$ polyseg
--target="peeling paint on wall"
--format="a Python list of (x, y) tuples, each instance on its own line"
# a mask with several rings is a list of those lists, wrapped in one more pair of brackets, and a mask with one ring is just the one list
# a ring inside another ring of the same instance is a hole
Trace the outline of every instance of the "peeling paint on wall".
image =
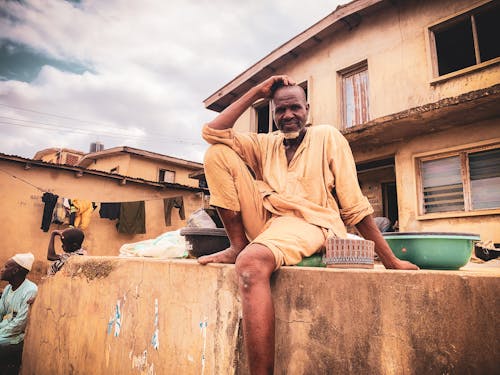
[(132, 358), (132, 369), (136, 369), (139, 370), (142, 375), (153, 375), (155, 374), (154, 369), (154, 363), (148, 364), (147, 355), (147, 350), (144, 350), (141, 355), (135, 356), (135, 354)]
[(204, 320), (199, 323), (200, 328), (203, 340), (202, 354), (201, 359), (202, 368), (201, 369), (201, 374), (203, 375), (204, 373), (205, 367), (205, 363), (206, 355), (205, 357), (206, 351), (206, 339), (208, 322), (208, 318), (206, 317), (205, 316)]
[(158, 303), (158, 299), (155, 299), (155, 307), (154, 332), (152, 338), (152, 342), (151, 340), (152, 345), (155, 350), (158, 350), (159, 346), (159, 337), (158, 320), (159, 310)]
[(122, 322), (121, 301), (117, 300), (115, 307), (114, 314), (110, 319), (108, 323), (108, 327), (107, 332), (108, 336), (110, 334), (114, 326), (114, 337), (118, 337), (120, 334)]

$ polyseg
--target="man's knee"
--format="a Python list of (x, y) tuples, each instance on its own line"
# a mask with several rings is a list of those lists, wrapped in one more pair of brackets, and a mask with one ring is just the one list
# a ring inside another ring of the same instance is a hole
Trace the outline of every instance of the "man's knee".
[(250, 289), (255, 284), (263, 281), (268, 282), (275, 268), (275, 260), (270, 250), (262, 245), (255, 244), (251, 244), (244, 249), (238, 256), (235, 264), (240, 286), (243, 291)]
[(228, 158), (236, 157), (239, 158), (235, 151), (228, 146), (223, 144), (214, 144), (209, 147), (206, 152), (204, 158), (204, 163), (207, 164), (216, 163), (227, 159)]

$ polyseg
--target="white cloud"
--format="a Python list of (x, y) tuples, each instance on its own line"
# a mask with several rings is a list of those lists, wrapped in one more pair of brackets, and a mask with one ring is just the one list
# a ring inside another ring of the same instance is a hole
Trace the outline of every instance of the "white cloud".
[[(205, 147), (199, 134), (202, 124), (215, 116), (213, 112), (204, 109), (202, 100), (271, 51), (334, 10), (338, 2), (273, 1), (256, 0), (251, 2), (224, 0), (205, 1), (159, 0), (136, 1), (114, 0), (88, 0), (75, 5), (65, 1), (32, 0), (21, 3), (4, 2), (4, 10), (16, 18), (15, 22), (0, 19), (0, 34), (6, 39), (20, 43), (55, 59), (79, 63), (91, 68), (83, 74), (63, 72), (49, 66), (43, 67), (35, 80), (28, 84), (15, 81), (0, 81), (0, 116), (9, 117), (11, 125), (1, 124), (3, 133), (9, 134), (0, 141), (0, 152), (32, 157), (39, 149), (56, 146), (88, 150), (89, 143), (99, 139), (108, 147), (128, 145), (201, 162)], [(16, 126), (11, 124), (37, 125), (36, 120), (51, 130)], [(30, 124), (17, 119), (36, 121)], [(58, 126), (64, 126), (63, 130), (53, 130)], [(34, 110), (22, 111), (11, 107)]]

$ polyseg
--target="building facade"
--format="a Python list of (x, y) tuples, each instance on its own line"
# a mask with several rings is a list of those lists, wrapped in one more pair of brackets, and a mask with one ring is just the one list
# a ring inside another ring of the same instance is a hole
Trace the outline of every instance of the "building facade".
[[(418, 0), (398, 1), (356, 0), (338, 8), (325, 18), (275, 50), (206, 99), (205, 107), (220, 112), (255, 84), (274, 74), (287, 74), (305, 89), (310, 106), (310, 124), (329, 124), (340, 129), (351, 145), (357, 166), (360, 185), (375, 209), (375, 216), (386, 216), (402, 231), (444, 231), (478, 233), (485, 240), (500, 242), (500, 54), (497, 39), (500, 16), (499, 1), (438, 0)], [(258, 101), (240, 117), (234, 127), (238, 131), (273, 132), (272, 114), (267, 101)]]
[[(4, 235), (0, 240), (0, 265), (17, 252), (32, 252), (35, 256), (34, 268), (29, 278), (38, 282), (45, 273), (48, 263), (46, 259), (50, 234), (54, 229), (63, 230), (69, 227), (67, 223), (58, 223), (51, 219), (46, 232), (41, 229), (46, 202), (42, 199), (45, 193), (56, 195), (58, 203), (63, 198), (83, 200), (95, 203), (95, 209), (91, 212), (88, 226), (83, 229), (85, 234), (84, 247), (90, 255), (103, 256), (118, 256), (122, 245), (155, 238), (163, 233), (176, 230), (185, 226), (190, 215), (195, 211), (204, 206), (204, 189), (173, 183), (162, 183), (101, 171), (91, 170), (76, 166), (61, 165), (15, 156), (0, 154), (0, 190), (2, 194), (0, 205), (0, 218)], [(124, 233), (117, 230), (117, 220), (100, 217), (101, 203), (122, 203), (144, 201), (144, 233)], [(168, 206), (163, 199), (178, 198), (177, 202), (182, 202), (184, 217), (181, 217), (181, 210), (172, 206), (169, 215), (171, 222), (167, 223)], [(58, 252), (63, 251), (58, 247)]]

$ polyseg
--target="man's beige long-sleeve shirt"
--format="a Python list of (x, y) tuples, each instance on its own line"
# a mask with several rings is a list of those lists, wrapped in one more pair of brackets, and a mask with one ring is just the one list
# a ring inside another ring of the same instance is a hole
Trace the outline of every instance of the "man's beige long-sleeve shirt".
[[(308, 222), (329, 230), (339, 237), (346, 237), (346, 225), (354, 225), (373, 212), (371, 205), (360, 190), (354, 160), (348, 142), (335, 127), (327, 125), (315, 125), (307, 128), (307, 133), (288, 166), (283, 139), (283, 135), (278, 132), (266, 134), (240, 133), (232, 129), (218, 130), (205, 126), (203, 130), (203, 138), (211, 144), (225, 144), (237, 152), (248, 166), (254, 171), (259, 189), (264, 199), (264, 207), (273, 214), (282, 216), (289, 215), (302, 217)], [(337, 201), (331, 192), (335, 192)]]

